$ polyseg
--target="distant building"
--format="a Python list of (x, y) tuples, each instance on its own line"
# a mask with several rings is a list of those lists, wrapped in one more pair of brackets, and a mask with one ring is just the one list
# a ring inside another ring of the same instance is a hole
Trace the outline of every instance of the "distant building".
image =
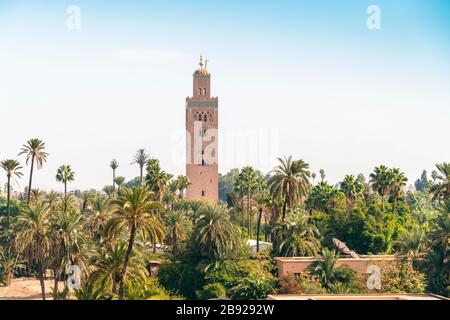
[(211, 97), (211, 76), (206, 67), (206, 62), (200, 56), (199, 67), (193, 74), (193, 96), (186, 98), (186, 175), (190, 181), (190, 185), (187, 190), (187, 199), (192, 200), (203, 200), (218, 201), (218, 104), (218, 97)]

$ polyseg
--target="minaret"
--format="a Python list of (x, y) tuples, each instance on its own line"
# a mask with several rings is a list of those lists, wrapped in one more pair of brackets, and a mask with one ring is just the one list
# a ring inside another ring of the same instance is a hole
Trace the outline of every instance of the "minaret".
[(204, 60), (200, 56), (199, 67), (193, 74), (193, 96), (186, 98), (186, 174), (191, 184), (187, 190), (187, 198), (190, 200), (203, 200), (218, 201), (218, 97), (211, 97), (211, 76), (206, 68)]

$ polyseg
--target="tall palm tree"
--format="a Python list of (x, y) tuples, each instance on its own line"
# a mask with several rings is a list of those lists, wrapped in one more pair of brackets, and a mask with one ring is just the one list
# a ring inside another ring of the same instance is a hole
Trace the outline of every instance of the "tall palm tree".
[(165, 232), (163, 222), (153, 213), (157, 210), (162, 210), (162, 204), (153, 200), (153, 194), (144, 188), (140, 187), (131, 189), (124, 188), (117, 199), (112, 200), (112, 204), (115, 206), (112, 217), (105, 226), (105, 234), (111, 238), (116, 238), (125, 230), (128, 234), (128, 245), (120, 281), (119, 292), (119, 298), (123, 300), (124, 292), (124, 283), (127, 273), (127, 269), (130, 257), (132, 253), (134, 243), (137, 235), (141, 235), (144, 239), (148, 238), (153, 241), (157, 241), (162, 242)]
[(34, 202), (35, 203), (40, 202), (44, 200), (45, 196), (46, 195), (44, 191), (39, 189), (32, 189), (31, 192), (31, 197), (30, 201)]
[(7, 178), (7, 206), (8, 218), (7, 223), (9, 228), (10, 222), (11, 208), (10, 204), (11, 188), (11, 178), (15, 177), (19, 178), (23, 175), (21, 171), (22, 167), (23, 168), (17, 160), (9, 159), (0, 162), (0, 167), (6, 172)]
[(350, 206), (354, 200), (355, 201), (361, 194), (363, 189), (363, 187), (359, 180), (357, 179), (352, 175), (346, 175), (343, 180), (340, 184), (340, 190), (345, 194), (347, 202), (347, 206)]
[(195, 226), (198, 218), (201, 213), (201, 209), (203, 208), (204, 204), (202, 201), (194, 200), (193, 201), (189, 201), (190, 213), (189, 215), (193, 225)]
[(374, 172), (370, 174), (370, 182), (374, 190), (380, 195), (382, 202), (382, 211), (385, 212), (385, 199), (390, 189), (392, 182), (392, 175), (390, 170), (384, 165), (380, 165), (379, 167), (375, 167)]
[(399, 170), (401, 169), (395, 168), (391, 170), (391, 181), (390, 190), (392, 197), (393, 203), (392, 208), (392, 212), (395, 213), (398, 200), (403, 187), (406, 186), (408, 180), (404, 174), (404, 173)]
[[(67, 183), (70, 182), (74, 181), (75, 177), (75, 173), (71, 169), (70, 165), (61, 165), (57, 170), (56, 179), (58, 182), (62, 182), (64, 185), (64, 199), (68, 198), (67, 197)], [(68, 210), (67, 209), (67, 205), (65, 202), (64, 207), (64, 211)]]
[(140, 169), (140, 185), (142, 186), (144, 183), (144, 178), (143, 173), (144, 167), (147, 162), (150, 158), (149, 154), (147, 154), (145, 149), (139, 149), (133, 157), (133, 162), (130, 164), (138, 164)]
[(32, 182), (34, 167), (35, 162), (38, 170), (42, 168), (43, 164), (45, 163), (47, 159), (48, 153), (44, 151), (45, 149), (45, 144), (42, 140), (38, 139), (30, 139), (21, 149), (19, 155), (26, 155), (26, 164), (31, 162), (29, 182), (28, 189), (27, 204), (31, 203), (30, 202), (30, 198), (32, 186)]
[(192, 240), (195, 246), (199, 251), (201, 255), (218, 260), (220, 260), (228, 254), (237, 252), (241, 243), (240, 232), (239, 228), (230, 221), (228, 209), (221, 205), (217, 204), (209, 204), (202, 208), (200, 217), (198, 220), (193, 233), (192, 234)]
[(256, 171), (250, 166), (245, 166), (241, 171), (236, 179), (235, 183), (240, 189), (244, 191), (246, 195), (247, 205), (247, 211), (248, 231), (248, 235), (250, 239), (252, 236), (252, 194), (253, 190), (257, 187), (258, 181), (258, 175)]
[(255, 201), (258, 211), (257, 232), (257, 236), (256, 238), (257, 242), (257, 246), (256, 251), (259, 252), (260, 244), (260, 240), (261, 222), (263, 213), (269, 208), (270, 208), (271, 203), (271, 199), (269, 194), (267, 190), (266, 190), (258, 192), (255, 196)]
[(172, 253), (174, 256), (177, 254), (180, 243), (184, 242), (188, 237), (189, 232), (192, 226), (191, 222), (189, 220), (184, 212), (180, 211), (169, 211), (164, 217), (165, 222), (167, 231), (166, 240), (167, 244), (172, 247)]
[(113, 173), (113, 183), (114, 191), (115, 193), (116, 177), (116, 171), (119, 166), (118, 160), (114, 159), (110, 162), (110, 168), (112, 169)]
[(282, 256), (314, 256), (320, 251), (320, 241), (318, 240), (319, 232), (315, 226), (309, 223), (309, 216), (303, 212), (290, 215), (289, 218), (281, 222), (275, 226), (274, 231), (275, 237), (274, 246), (277, 253)]
[(450, 163), (442, 163), (435, 166), (439, 170), (436, 174), (436, 179), (437, 183), (431, 187), (431, 191), (433, 194), (433, 198), (440, 201), (443, 199), (450, 199)]
[(310, 178), (309, 165), (302, 160), (292, 160), (291, 156), (288, 158), (283, 159), (278, 157), (280, 164), (272, 171), (273, 173), (269, 180), (269, 187), (272, 194), (280, 194), (284, 198), (283, 209), (283, 215), (282, 220), (285, 221), (286, 211), (287, 208), (292, 208), (296, 202), (303, 202), (304, 198), (306, 197), (311, 185), (309, 179)]
[(18, 225), (17, 242), (26, 260), (30, 262), (36, 262), (38, 267), (38, 273), (41, 287), (42, 299), (46, 299), (44, 279), (44, 274), (46, 269), (48, 257), (50, 252), (53, 238), (51, 232), (50, 212), (49, 207), (45, 204), (41, 203), (28, 208), (20, 213), (18, 217)]

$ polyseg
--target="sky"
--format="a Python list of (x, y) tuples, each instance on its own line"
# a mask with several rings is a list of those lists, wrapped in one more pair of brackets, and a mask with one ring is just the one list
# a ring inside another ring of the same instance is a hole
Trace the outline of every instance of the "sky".
[[(208, 58), (208, 68), (212, 75), (212, 94), (219, 97), (219, 171), (224, 173), (232, 168), (250, 165), (267, 173), (277, 164), (276, 157), (290, 155), (308, 162), (313, 173), (324, 168), (329, 182), (336, 183), (347, 174), (368, 174), (379, 164), (402, 168), (412, 184), (425, 168), (430, 173), (435, 164), (450, 160), (450, 2), (446, 0), (252, 1), (80, 1), (10, 1), (0, 0), (0, 159), (17, 158), (23, 163), (25, 175), (12, 186), (17, 190), (27, 186), (29, 168), (18, 154), (21, 145), (31, 138), (44, 139), (50, 156), (43, 169), (34, 173), (34, 188), (62, 190), (62, 185), (55, 180), (56, 169), (63, 164), (70, 164), (77, 176), (70, 189), (100, 188), (112, 183), (110, 162), (114, 157), (120, 164), (117, 174), (130, 179), (138, 175), (138, 168), (130, 163), (137, 148), (144, 148), (161, 161), (162, 168), (177, 175), (184, 173), (185, 98), (192, 94), (192, 76), (201, 53)], [(380, 29), (369, 29), (367, 7), (375, 4), (380, 10)], [(79, 8), (79, 21), (70, 7)], [(6, 177), (0, 174), (0, 186), (4, 185)]]

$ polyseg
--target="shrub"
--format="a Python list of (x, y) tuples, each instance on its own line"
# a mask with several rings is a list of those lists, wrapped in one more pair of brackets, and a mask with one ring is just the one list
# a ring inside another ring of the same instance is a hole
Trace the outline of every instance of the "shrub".
[(301, 290), (300, 285), (295, 276), (293, 273), (288, 272), (287, 274), (281, 276), (278, 282), (279, 287), (278, 292), (280, 294), (297, 294), (301, 293)]
[(382, 270), (381, 279), (381, 292), (389, 293), (412, 294), (420, 294), (424, 292), (426, 284), (426, 279), (424, 274), (420, 272), (415, 270), (410, 262), (407, 262), (403, 264), (397, 263), (392, 265), (388, 265)]
[(224, 286), (222, 284), (218, 283), (212, 283), (205, 285), (202, 289), (197, 291), (196, 294), (198, 299), (203, 300), (207, 300), (217, 298), (226, 298), (226, 290)]
[(237, 285), (230, 290), (230, 294), (232, 299), (241, 300), (248, 300), (265, 299), (269, 293), (273, 291), (274, 287), (274, 283), (273, 279), (263, 278), (255, 274), (250, 274), (250, 275), (238, 281)]

